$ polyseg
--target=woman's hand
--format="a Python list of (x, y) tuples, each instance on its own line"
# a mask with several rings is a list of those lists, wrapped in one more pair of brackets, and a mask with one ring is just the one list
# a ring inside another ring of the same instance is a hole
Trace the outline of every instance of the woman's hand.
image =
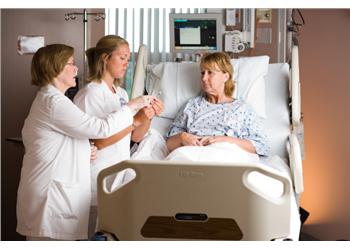
[(201, 138), (200, 142), (202, 146), (206, 146), (214, 143), (221, 142), (229, 142), (234, 143), (229, 140), (229, 137), (225, 136), (206, 136)]
[(140, 115), (142, 114), (142, 116), (145, 116), (145, 119), (150, 120), (154, 117), (155, 114), (155, 110), (151, 107), (145, 107), (141, 109), (141, 111), (140, 109), (138, 113), (142, 113)]
[(204, 136), (200, 141), (203, 147), (214, 143), (221, 142), (226, 142), (230, 143), (235, 144), (240, 147), (247, 152), (256, 154), (256, 150), (254, 145), (253, 145), (251, 141), (243, 139), (239, 139), (234, 137), (226, 136)]
[(154, 96), (146, 95), (142, 96), (140, 96), (133, 99), (128, 102), (127, 105), (134, 113), (136, 113), (141, 109), (145, 107), (149, 107), (151, 104), (151, 103), (155, 101), (156, 99)]
[(159, 116), (163, 111), (164, 107), (163, 103), (160, 99), (156, 98), (151, 102), (152, 109), (153, 107), (155, 114), (155, 115)]
[(142, 96), (145, 97), (150, 97), (154, 98), (148, 106), (142, 108), (138, 111), (134, 117), (134, 123), (137, 127), (144, 123), (146, 121), (148, 121), (152, 119), (155, 115), (159, 115), (163, 110), (163, 105), (162, 101), (152, 96)]
[(90, 142), (90, 147), (91, 151), (90, 160), (91, 161), (95, 160), (97, 157), (97, 150), (98, 150), (96, 146), (95, 147), (94, 142)]
[(201, 137), (185, 132), (182, 132), (180, 136), (181, 140), (181, 144), (184, 146), (200, 146), (202, 145), (200, 141), (201, 139)]
[(155, 113), (154, 109), (151, 107), (144, 107), (138, 111), (134, 117), (134, 125), (137, 127), (146, 122), (147, 121), (151, 120), (154, 117)]

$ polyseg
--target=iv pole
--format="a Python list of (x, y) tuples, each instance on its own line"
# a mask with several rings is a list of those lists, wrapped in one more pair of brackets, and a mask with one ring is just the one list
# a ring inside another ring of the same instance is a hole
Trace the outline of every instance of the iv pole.
[(88, 12), (87, 9), (83, 9), (83, 12), (76, 12), (66, 13), (65, 16), (65, 21), (74, 20), (79, 16), (83, 16), (84, 34), (84, 40), (83, 53), (84, 57), (83, 62), (83, 72), (82, 79), (83, 85), (86, 81), (87, 67), (86, 57), (85, 53), (88, 47), (88, 32), (87, 34), (88, 28), (88, 16), (94, 16), (94, 20), (98, 22), (98, 21), (106, 19), (105, 18), (105, 13), (101, 12)]

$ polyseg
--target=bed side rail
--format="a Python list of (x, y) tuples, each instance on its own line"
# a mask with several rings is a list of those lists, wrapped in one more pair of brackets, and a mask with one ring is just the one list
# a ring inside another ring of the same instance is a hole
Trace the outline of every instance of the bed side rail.
[(291, 73), (291, 80), (292, 110), (292, 122), (293, 128), (298, 126), (301, 122), (301, 101), (300, 88), (299, 67), (299, 63), (298, 48), (297, 46), (293, 46), (292, 51)]
[(292, 98), (291, 102), (292, 108), (292, 132), (296, 135), (300, 145), (301, 158), (304, 159), (304, 134), (303, 115), (301, 111), (301, 88), (299, 70), (299, 64), (298, 47), (293, 45), (292, 52), (292, 61), (291, 66), (292, 64), (291, 73), (291, 90)]
[(298, 46), (293, 46), (292, 50), (291, 73), (290, 86), (291, 96), (292, 128), (292, 132), (289, 137), (288, 148), (290, 163), (291, 172), (295, 191), (297, 194), (301, 194), (304, 188), (303, 184), (303, 180), (302, 161), (304, 154), (304, 140), (303, 119), (301, 109), (301, 89), (299, 71), (299, 55)]
[(291, 173), (293, 181), (294, 189), (296, 193), (298, 195), (302, 193), (304, 189), (303, 181), (303, 177), (302, 162), (300, 146), (299, 142), (295, 133), (293, 133), (289, 135), (288, 148), (290, 164)]

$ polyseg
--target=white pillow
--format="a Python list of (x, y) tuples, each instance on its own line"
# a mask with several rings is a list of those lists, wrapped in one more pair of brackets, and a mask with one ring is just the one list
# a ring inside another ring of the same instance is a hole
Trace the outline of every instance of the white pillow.
[(251, 105), (257, 114), (266, 119), (265, 89), (265, 77), (268, 71), (269, 57), (267, 56), (257, 56), (255, 57), (245, 57), (237, 59), (232, 59), (231, 62), (233, 66), (234, 72), (234, 79), (236, 83), (236, 90), (234, 94), (234, 98), (240, 98), (244, 100)]
[[(147, 66), (146, 87), (147, 92), (151, 95), (158, 96), (164, 103), (164, 110), (160, 117), (174, 119), (180, 108), (191, 98), (198, 95), (201, 89), (201, 77), (199, 63), (182, 62), (182, 63), (171, 62), (160, 63), (160, 64)], [(264, 77), (267, 73), (269, 58), (268, 56), (259, 56), (257, 57), (248, 57), (230, 60), (234, 68), (234, 79), (236, 82), (236, 90), (234, 94), (234, 98), (241, 98), (251, 105), (260, 117), (266, 117), (265, 106), (265, 82)]]
[(181, 107), (191, 98), (198, 95), (201, 89), (201, 77), (199, 65), (198, 63), (188, 63), (167, 62), (154, 65), (147, 65), (146, 88), (147, 93), (158, 97), (164, 102), (164, 109), (160, 117), (174, 119)]

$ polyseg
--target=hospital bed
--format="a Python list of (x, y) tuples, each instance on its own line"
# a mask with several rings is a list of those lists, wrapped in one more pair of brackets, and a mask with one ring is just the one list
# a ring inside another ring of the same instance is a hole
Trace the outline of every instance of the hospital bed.
[[(300, 144), (295, 132), (301, 122), (300, 107), (300, 92), (298, 56), (298, 47), (293, 47), (292, 52), (292, 61), (290, 65), (286, 63), (268, 64), (265, 80), (265, 130), (270, 143), (271, 155), (278, 156), (273, 167), (263, 162), (247, 163), (183, 162), (137, 160), (125, 161), (101, 171), (98, 177), (98, 223), (97, 230), (112, 234), (119, 240), (288, 240), (299, 240), (300, 225), (298, 199), (303, 190), (303, 182)], [(147, 65), (147, 48), (141, 45), (136, 65), (132, 97), (143, 95), (146, 87), (153, 95), (161, 94), (161, 99), (167, 97), (180, 102), (175, 104), (164, 100), (165, 105), (174, 105), (175, 112), (187, 98), (196, 94), (197, 89), (183, 83), (185, 74), (198, 74), (191, 69), (196, 63), (175, 63), (171, 62), (155, 65)], [(126, 169), (134, 172), (136, 176), (132, 181), (113, 191), (108, 188), (108, 179), (116, 173)], [(157, 68), (161, 75), (170, 70), (175, 74), (175, 86), (154, 86), (169, 81), (169, 77), (163, 80), (158, 78), (155, 85), (149, 86), (150, 76)], [(153, 119), (152, 127), (164, 135), (172, 122), (172, 118), (159, 116)], [(166, 93), (168, 87), (171, 93)]]

